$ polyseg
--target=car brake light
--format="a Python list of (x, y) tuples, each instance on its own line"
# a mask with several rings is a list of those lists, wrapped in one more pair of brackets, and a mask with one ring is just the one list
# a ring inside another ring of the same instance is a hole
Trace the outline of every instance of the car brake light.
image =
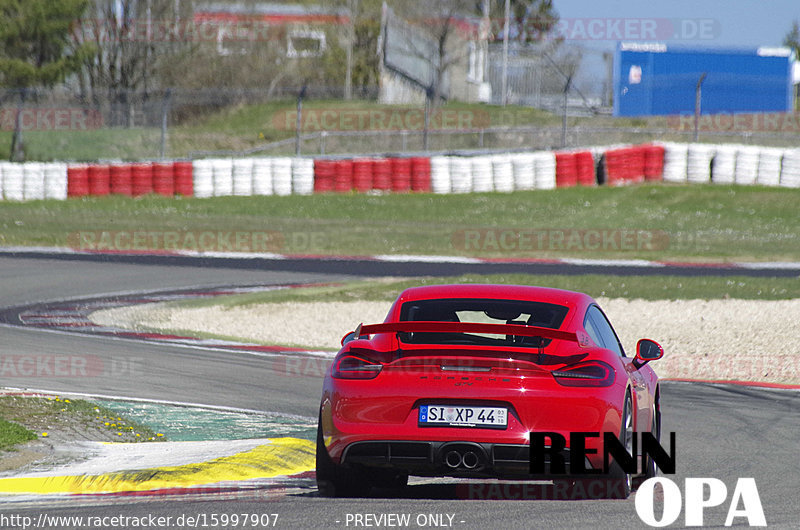
[(332, 374), (333, 378), (348, 379), (371, 379), (376, 378), (383, 366), (382, 364), (360, 357), (352, 355), (345, 355), (336, 361)]
[(582, 363), (568, 366), (551, 372), (557, 382), (563, 386), (582, 387), (603, 387), (610, 386), (614, 383), (615, 377), (614, 369), (609, 365), (603, 362), (597, 361)]

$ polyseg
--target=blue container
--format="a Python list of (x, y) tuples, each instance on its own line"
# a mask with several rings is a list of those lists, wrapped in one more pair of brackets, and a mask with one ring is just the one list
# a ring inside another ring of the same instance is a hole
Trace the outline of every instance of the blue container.
[(708, 73), (702, 85), (701, 113), (706, 114), (744, 112), (785, 112), (793, 110), (792, 99), (791, 52), (784, 48), (734, 49), (690, 48), (660, 44), (620, 43), (616, 51), (614, 65), (614, 87), (613, 116), (642, 116), (688, 114), (694, 114), (696, 86), (701, 74)]

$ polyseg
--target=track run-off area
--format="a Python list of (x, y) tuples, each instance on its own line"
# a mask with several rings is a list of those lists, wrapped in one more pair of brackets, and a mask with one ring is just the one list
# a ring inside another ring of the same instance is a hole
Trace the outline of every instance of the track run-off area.
[[(280, 415), (315, 422), (322, 382), (319, 373), (286, 373), (286, 359), (307, 353), (284, 348), (250, 347), (194, 342), (178, 337), (141, 337), (77, 326), (38, 325), (23, 311), (72, 305), (73, 315), (57, 314), (65, 325), (91, 300), (129, 300), (167, 293), (240, 289), (331, 282), (388, 275), (418, 276), (484, 272), (552, 272), (583, 274), (600, 268), (607, 274), (715, 274), (797, 276), (799, 270), (788, 263), (757, 267), (691, 267), (679, 264), (613, 263), (463, 263), (440, 261), (292, 258), (243, 260), (224, 257), (72, 254), (14, 250), (0, 253), (0, 356), (84, 356), (109, 364), (135, 359), (135, 370), (116, 376), (103, 372), (75, 375), (52, 373), (3, 377), (2, 386), (48, 392), (196, 406), (212, 409)], [(170, 517), (174, 526), (179, 518), (229, 514), (277, 514), (277, 528), (353, 528), (355, 515), (410, 514), (410, 526), (499, 527), (646, 528), (636, 514), (634, 494), (626, 501), (543, 499), (526, 499), (519, 484), (489, 482), (465, 484), (454, 480), (414, 480), (399, 497), (377, 495), (367, 499), (328, 499), (317, 496), (312, 470), (299, 466), (275, 467), (272, 481), (245, 481), (243, 488), (220, 479), (190, 488), (154, 485), (157, 495), (128, 488), (128, 494), (104, 494), (102, 488), (76, 495), (1, 495), (0, 512), (31, 517), (36, 522), (40, 515), (88, 517)], [(795, 527), (800, 476), (797, 460), (797, 427), (800, 423), (800, 392), (790, 389), (768, 389), (734, 385), (664, 381), (662, 389), (663, 433), (676, 432), (677, 473), (668, 477), (682, 487), (686, 477), (712, 477), (724, 481), (730, 495), (739, 477), (754, 477), (769, 527)], [(277, 455), (256, 447), (237, 452), (230, 463), (254, 467), (251, 463), (236, 461), (246, 455), (273, 466)], [(729, 508), (727, 503), (705, 509), (706, 525), (722, 526)], [(274, 526), (273, 520), (259, 519), (259, 527)]]

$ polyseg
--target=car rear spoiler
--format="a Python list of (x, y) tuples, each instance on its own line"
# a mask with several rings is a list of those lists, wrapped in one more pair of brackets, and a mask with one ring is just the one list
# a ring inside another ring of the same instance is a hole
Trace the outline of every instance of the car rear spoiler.
[(354, 333), (356, 337), (363, 337), (369, 335), (384, 333), (410, 332), (439, 333), (482, 333), (544, 338), (570, 341), (582, 344), (576, 333), (548, 328), (515, 324), (474, 323), (462, 322), (417, 321), (405, 321), (399, 322), (368, 325), (360, 324)]

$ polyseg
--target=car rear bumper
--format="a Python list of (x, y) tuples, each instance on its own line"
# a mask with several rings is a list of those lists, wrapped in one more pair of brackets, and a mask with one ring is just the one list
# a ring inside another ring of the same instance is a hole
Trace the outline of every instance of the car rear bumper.
[[(436, 476), (539, 479), (550, 480), (561, 477), (550, 474), (549, 461), (545, 460), (545, 473), (541, 475), (530, 475), (530, 445), (468, 442), (470, 441), (418, 441), (396, 440), (372, 440), (374, 441), (355, 442), (347, 446), (342, 453), (341, 462), (347, 465), (385, 468), (389, 468), (420, 476)], [(571, 477), (569, 466), (570, 456), (568, 448), (561, 452), (566, 466), (566, 474)], [(586, 469), (592, 469), (591, 463), (586, 458), (584, 464)]]

